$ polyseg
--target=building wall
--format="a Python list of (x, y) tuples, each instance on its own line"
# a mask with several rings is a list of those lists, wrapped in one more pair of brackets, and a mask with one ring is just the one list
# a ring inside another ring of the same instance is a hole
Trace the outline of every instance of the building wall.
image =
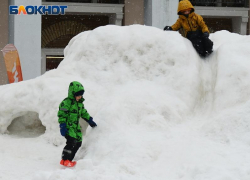
[(175, 23), (178, 17), (177, 12), (178, 5), (179, 1), (167, 0), (156, 0), (158, 1), (152, 0), (145, 0), (145, 24), (149, 26), (153, 26), (162, 29), (167, 25), (169, 25), (169, 26)]
[[(14, 44), (18, 51), (21, 63), (22, 72), (24, 80), (32, 79), (41, 75), (41, 15), (37, 14), (38, 15), (26, 15), (20, 14), (22, 15), (9, 15), (9, 43)], [(18, 5), (16, 6), (22, 5), (26, 6), (27, 5), (35, 5), (37, 6), (41, 5), (41, 0), (10, 0), (11, 5)]]
[[(250, 35), (250, 9), (248, 14), (249, 16), (247, 30), (247, 34)], [(249, 7), (250, 5), (250, 0), (249, 1)]]
[[(250, 35), (250, 15), (248, 19), (247, 30), (247, 35)], [(249, 16), (250, 14), (250, 9), (248, 12)]]
[(144, 0), (125, 0), (124, 3), (125, 7), (124, 5), (124, 25), (140, 24), (144, 25)]
[[(0, 12), (0, 31), (0, 50), (2, 50), (8, 43), (8, 1), (3, 1), (2, 3), (1, 1)], [(7, 74), (6, 70), (3, 55), (1, 51), (0, 54), (0, 85), (6, 84), (8, 82), (7, 78)]]
[(144, 3), (144, 12), (145, 10), (144, 15), (144, 19), (145, 25), (151, 26), (152, 24), (153, 17), (152, 14), (152, 0), (145, 0)]

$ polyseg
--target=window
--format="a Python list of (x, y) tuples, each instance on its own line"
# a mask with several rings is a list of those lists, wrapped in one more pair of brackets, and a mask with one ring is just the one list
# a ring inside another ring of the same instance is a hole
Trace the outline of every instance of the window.
[(227, 7), (248, 7), (248, 0), (191, 0), (189, 1), (193, 4), (191, 5), (198, 6), (210, 6)]
[(46, 71), (53, 70), (51, 69), (56, 69), (60, 63), (64, 58), (63, 56), (55, 55), (47, 55), (46, 58)]

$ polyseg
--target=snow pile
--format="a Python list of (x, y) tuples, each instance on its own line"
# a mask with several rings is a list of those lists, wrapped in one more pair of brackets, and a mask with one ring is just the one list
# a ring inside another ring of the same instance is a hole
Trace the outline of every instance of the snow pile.
[[(165, 32), (157, 28), (135, 25), (130, 27), (107, 26), (98, 28), (92, 31), (84, 32), (73, 38), (65, 50), (65, 59), (56, 70), (49, 71), (44, 75), (35, 79), (11, 85), (1, 86), (0, 93), (5, 95), (1, 97), (0, 110), (0, 132), (5, 133), (14, 118), (19, 117), (26, 112), (38, 113), (42, 124), (46, 127), (46, 131), (42, 136), (30, 141), (24, 140), (24, 147), (40, 142), (36, 145), (43, 151), (51, 150), (51, 154), (38, 153), (42, 161), (32, 158), (24, 159), (32, 164), (25, 172), (19, 171), (16, 165), (16, 173), (3, 176), (12, 178), (41, 180), (84, 179), (120, 180), (171, 179), (199, 180), (206, 179), (222, 180), (239, 179), (244, 180), (250, 178), (250, 133), (250, 105), (249, 98), (250, 86), (248, 82), (250, 78), (250, 53), (249, 49), (250, 37), (230, 33), (226, 31), (221, 31), (211, 35), (214, 45), (214, 53), (206, 59), (200, 59), (189, 41), (181, 36), (178, 32)], [(71, 81), (80, 81), (86, 89), (84, 96), (85, 100), (85, 106), (99, 126), (95, 129), (88, 128), (81, 148), (76, 157), (78, 164), (74, 169), (59, 168), (60, 154), (65, 141), (60, 135), (56, 116), (59, 104), (67, 95), (68, 86)], [(14, 143), (16, 139), (5, 134), (0, 136), (1, 140), (6, 143)], [(2, 146), (2, 153), (6, 156), (16, 156), (17, 151), (6, 152)], [(12, 171), (13, 167), (3, 169), (4, 172)], [(52, 143), (59, 147), (52, 147), (47, 142)], [(44, 167), (47, 162), (48, 166)]]

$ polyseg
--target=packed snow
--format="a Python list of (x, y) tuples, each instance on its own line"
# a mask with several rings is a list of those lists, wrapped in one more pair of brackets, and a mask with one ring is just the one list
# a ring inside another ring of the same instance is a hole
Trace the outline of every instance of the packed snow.
[[(211, 34), (210, 38), (214, 43), (214, 52), (208, 57), (203, 59), (198, 56), (190, 41), (182, 37), (178, 32), (164, 31), (158, 28), (136, 25), (122, 27), (110, 25), (81, 33), (74, 37), (69, 43), (64, 52), (65, 58), (57, 69), (49, 71), (38, 78), (13, 84), (0, 86), (0, 153), (1, 157), (0, 180), (7, 180), (13, 179), (26, 180), (159, 180), (250, 180), (250, 43), (250, 37), (222, 31)], [(75, 168), (66, 168), (60, 165), (61, 153), (66, 141), (60, 134), (57, 114), (59, 103), (67, 96), (68, 86), (71, 81), (79, 81), (85, 86), (85, 107), (98, 125), (94, 130), (82, 120), (82, 126), (84, 133), (83, 144), (75, 158), (78, 162)]]

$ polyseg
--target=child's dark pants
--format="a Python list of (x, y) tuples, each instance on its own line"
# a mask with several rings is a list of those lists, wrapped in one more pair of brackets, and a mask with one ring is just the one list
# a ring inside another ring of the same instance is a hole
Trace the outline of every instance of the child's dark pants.
[(81, 146), (82, 142), (78, 142), (76, 139), (71, 137), (67, 135), (65, 138), (67, 139), (66, 145), (63, 150), (62, 155), (62, 159), (64, 160), (68, 160), (72, 161), (74, 158), (76, 153)]
[(187, 38), (192, 42), (193, 46), (196, 50), (199, 55), (203, 57), (204, 57), (212, 53), (213, 43), (208, 37), (203, 37), (202, 35), (203, 33), (199, 30), (195, 31), (191, 31), (187, 33)]

